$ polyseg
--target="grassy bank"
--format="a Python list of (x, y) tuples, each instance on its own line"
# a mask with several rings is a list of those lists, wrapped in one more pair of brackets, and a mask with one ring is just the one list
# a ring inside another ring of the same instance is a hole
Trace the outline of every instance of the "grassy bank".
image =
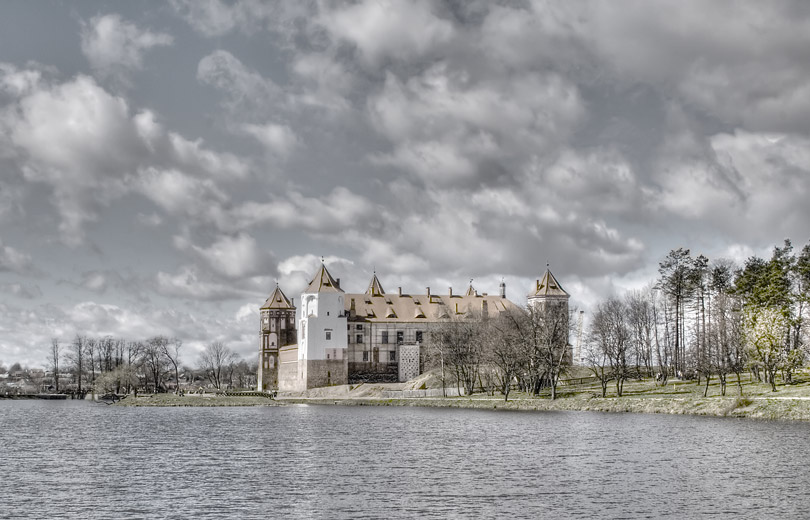
[(500, 395), (476, 394), (472, 396), (451, 398), (390, 398), (397, 390), (412, 389), (414, 385), (402, 384), (371, 384), (314, 389), (305, 394), (282, 396), (277, 400), (257, 396), (193, 395), (177, 396), (170, 394), (161, 394), (127, 397), (117, 406), (267, 406), (291, 404), (319, 404), (361, 406), (410, 406), (512, 410), (659, 413), (788, 420), (810, 420), (810, 373), (803, 372), (794, 376), (793, 384), (780, 384), (777, 392), (771, 392), (770, 386), (745, 376), (738, 387), (735, 380), (728, 383), (725, 396), (721, 395), (721, 388), (716, 380), (710, 383), (706, 397), (703, 397), (706, 383), (699, 385), (692, 381), (671, 381), (665, 386), (658, 386), (650, 379), (626, 382), (622, 397), (617, 397), (613, 386), (609, 387), (607, 397), (601, 397), (601, 386), (593, 383), (560, 386), (558, 399), (552, 400), (547, 396), (536, 397), (514, 391), (506, 403)]
[(208, 407), (231, 406), (274, 406), (280, 404), (268, 397), (248, 396), (232, 396), (209, 394), (200, 395), (190, 394), (180, 396), (172, 394), (148, 394), (135, 397), (130, 395), (114, 405), (117, 406), (175, 407)]
[(538, 398), (528, 398), (510, 399), (507, 403), (500, 399), (475, 397), (449, 398), (370, 399), (366, 398), (348, 399), (302, 398), (286, 399), (281, 402), (359, 406), (407, 406), (537, 411), (580, 411), (682, 414), (713, 416), (787, 420), (810, 420), (810, 400), (726, 397), (722, 398), (709, 398), (641, 399), (623, 398), (567, 397), (554, 400)]
[(780, 384), (777, 392), (772, 392), (770, 386), (752, 379), (749, 375), (744, 375), (738, 387), (736, 379), (728, 381), (726, 395), (722, 395), (720, 384), (716, 379), (710, 382), (706, 398), (704, 397), (705, 381), (699, 385), (694, 381), (671, 381), (665, 386), (658, 386), (652, 378), (626, 382), (622, 397), (616, 396), (615, 387), (611, 385), (605, 398), (601, 397), (601, 387), (596, 383), (560, 386), (558, 399), (552, 401), (547, 395), (536, 397), (518, 392), (511, 393), (508, 403), (497, 392), (494, 396), (483, 394), (453, 398), (387, 398), (375, 396), (366, 385), (354, 390), (334, 389), (333, 395), (328, 395), (327, 389), (319, 389), (308, 396), (291, 396), (280, 400), (286, 403), (332, 404), (362, 406), (412, 406), (466, 408), (506, 410), (568, 411), (628, 412), (637, 413), (688, 414), (710, 416), (789, 420), (810, 420), (810, 374), (805, 372), (794, 375), (793, 384)]

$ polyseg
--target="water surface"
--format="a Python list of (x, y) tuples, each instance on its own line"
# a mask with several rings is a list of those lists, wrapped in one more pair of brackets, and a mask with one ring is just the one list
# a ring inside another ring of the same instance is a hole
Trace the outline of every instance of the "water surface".
[(602, 517), (619, 518), (685, 518), (729, 515), (745, 518), (810, 518), (810, 424), (676, 416), (563, 412), (509, 412), (454, 409), (316, 406), (225, 408), (127, 408), (72, 401), (0, 401), (0, 517), (137, 518), (280, 518), (485, 517), (558, 518)]

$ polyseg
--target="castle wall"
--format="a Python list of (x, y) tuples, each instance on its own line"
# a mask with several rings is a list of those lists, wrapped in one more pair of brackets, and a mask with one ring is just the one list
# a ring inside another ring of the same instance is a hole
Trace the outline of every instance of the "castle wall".
[(304, 390), (303, 381), (299, 379), (298, 364), (298, 349), (297, 345), (289, 345), (291, 346), (282, 347), (279, 352), (278, 389), (281, 391), (295, 392)]
[(278, 354), (276, 351), (262, 350), (260, 353), (257, 387), (258, 391), (272, 391), (278, 388)]

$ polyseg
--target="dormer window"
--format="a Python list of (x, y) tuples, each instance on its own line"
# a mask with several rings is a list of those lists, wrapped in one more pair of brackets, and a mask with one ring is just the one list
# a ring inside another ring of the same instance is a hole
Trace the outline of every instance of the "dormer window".
[(331, 340), (331, 331), (325, 331), (325, 339), (327, 340)]

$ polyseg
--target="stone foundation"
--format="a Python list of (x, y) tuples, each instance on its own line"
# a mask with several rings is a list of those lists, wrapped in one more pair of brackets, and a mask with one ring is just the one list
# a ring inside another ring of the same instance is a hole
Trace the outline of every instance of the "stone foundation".
[(307, 360), (301, 363), (301, 380), (305, 382), (306, 389), (319, 387), (348, 384), (348, 364), (347, 359), (324, 360)]

